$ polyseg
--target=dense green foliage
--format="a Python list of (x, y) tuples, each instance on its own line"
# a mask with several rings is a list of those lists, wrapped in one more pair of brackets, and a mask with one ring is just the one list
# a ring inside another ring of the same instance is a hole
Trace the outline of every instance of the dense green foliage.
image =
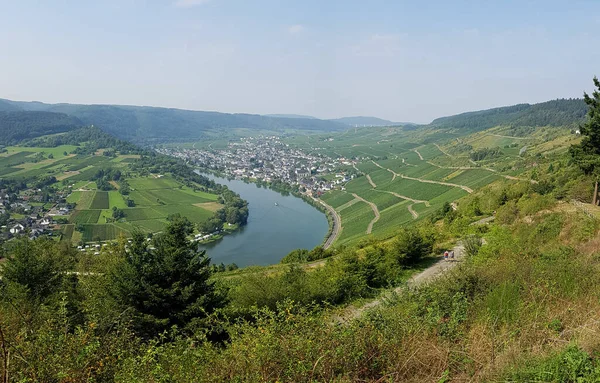
[(61, 113), (20, 111), (12, 112), (4, 112), (0, 111), (0, 145), (9, 145), (17, 143), (23, 140), (46, 135), (65, 132), (73, 130), (85, 124), (75, 117)]
[(475, 131), (482, 130), (501, 125), (508, 126), (528, 126), (532, 127), (545, 126), (562, 126), (577, 122), (583, 121), (587, 112), (587, 105), (580, 99), (559, 99), (537, 104), (523, 104), (480, 111), (464, 113), (453, 116), (435, 119), (430, 125), (437, 128), (454, 128), (469, 131)]
[(185, 328), (193, 323), (199, 326), (199, 322), (217, 308), (223, 304), (223, 298), (216, 293), (213, 283), (207, 281), (211, 274), (210, 261), (203, 251), (198, 251), (196, 246), (188, 241), (187, 236), (192, 230), (191, 222), (180, 218), (171, 222), (163, 233), (153, 236), (149, 247), (143, 234), (138, 232), (133, 234), (132, 241), (123, 259), (109, 276), (112, 295), (121, 307), (130, 308), (135, 331), (147, 337), (151, 337), (174, 326)]
[(572, 146), (570, 152), (577, 165), (587, 174), (594, 174), (598, 179), (600, 168), (600, 81), (594, 77), (594, 83), (597, 89), (593, 93), (591, 98), (588, 94), (584, 94), (584, 101), (589, 107), (589, 118), (587, 122), (581, 126), (581, 133), (584, 137), (581, 144)]

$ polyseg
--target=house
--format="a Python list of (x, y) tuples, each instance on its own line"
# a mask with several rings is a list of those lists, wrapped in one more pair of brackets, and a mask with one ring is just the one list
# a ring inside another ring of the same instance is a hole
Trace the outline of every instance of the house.
[(22, 232), (26, 228), (21, 224), (19, 223), (15, 225), (10, 229), (10, 233), (13, 234), (18, 234)]

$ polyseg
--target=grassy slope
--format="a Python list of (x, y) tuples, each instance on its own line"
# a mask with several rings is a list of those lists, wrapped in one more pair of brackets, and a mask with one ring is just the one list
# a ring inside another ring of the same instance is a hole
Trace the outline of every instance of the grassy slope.
[[(351, 129), (345, 132), (318, 136), (298, 136), (287, 140), (291, 145), (310, 151), (315, 147), (322, 148), (316, 151), (335, 156), (343, 156), (357, 161), (356, 167), (362, 172), (369, 175), (377, 190), (395, 193), (415, 199), (428, 201), (429, 205), (416, 204), (411, 208), (419, 214), (416, 220), (408, 213), (407, 204), (393, 196), (374, 192), (372, 186), (364, 176), (346, 183), (346, 194), (339, 191), (328, 192), (321, 198), (336, 208), (351, 200), (351, 193), (355, 193), (367, 200), (376, 204), (382, 213), (382, 218), (373, 226), (373, 236), (384, 239), (400, 225), (415, 224), (430, 215), (444, 204), (465, 196), (467, 192), (457, 187), (427, 183), (396, 177), (385, 168), (404, 176), (426, 180), (456, 184), (476, 190), (501, 179), (503, 174), (522, 177), (522, 173), (528, 171), (518, 154), (521, 148), (526, 145), (532, 153), (560, 153), (577, 140), (566, 128), (540, 128), (533, 130), (525, 137), (512, 137), (506, 127), (497, 127), (458, 138), (439, 131), (423, 129), (415, 131), (407, 131), (401, 128), (385, 128)], [(469, 151), (461, 148), (460, 144), (470, 145), (473, 149), (499, 147), (506, 155), (474, 164), (469, 161)], [(353, 220), (354, 209), (339, 212), (352, 234), (366, 230), (369, 220), (365, 217)], [(357, 235), (342, 234), (337, 244), (356, 244), (361, 238)], [(424, 141), (437, 142), (424, 145), (418, 144)]]

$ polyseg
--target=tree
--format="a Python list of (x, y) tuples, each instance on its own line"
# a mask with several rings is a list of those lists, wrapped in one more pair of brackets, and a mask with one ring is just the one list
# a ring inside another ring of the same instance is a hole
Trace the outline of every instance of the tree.
[(596, 204), (597, 200), (598, 186), (598, 179), (600, 176), (600, 82), (597, 77), (593, 77), (594, 84), (597, 89), (593, 92), (591, 97), (584, 91), (584, 102), (589, 106), (588, 115), (588, 119), (584, 124), (580, 126), (580, 131), (583, 136), (581, 143), (570, 147), (569, 151), (575, 162), (583, 171), (585, 174), (592, 175), (595, 179), (595, 190), (592, 203)]
[(216, 290), (213, 282), (209, 281), (211, 275), (210, 260), (203, 251), (199, 251), (197, 245), (187, 239), (192, 230), (192, 224), (186, 219), (175, 219), (168, 224), (163, 233), (154, 236), (151, 242), (153, 249), (147, 246), (146, 237), (140, 232), (134, 232), (128, 252), (122, 254), (123, 259), (111, 274), (111, 295), (125, 308), (129, 308), (133, 313), (135, 330), (142, 336), (149, 338), (154, 336), (174, 325), (181, 327), (196, 324), (217, 308), (224, 304), (224, 299)]
[(74, 254), (70, 246), (61, 245), (47, 238), (32, 240), (25, 238), (16, 241), (15, 245), (8, 251), (7, 261), (1, 270), (2, 280), (7, 282), (16, 284), (25, 289), (27, 295), (32, 301), (41, 302), (46, 298), (60, 290), (63, 285), (63, 281), (66, 276), (65, 271), (71, 269), (74, 263)]
[(425, 256), (431, 253), (433, 246), (432, 239), (421, 234), (418, 230), (413, 228), (401, 230), (393, 245), (394, 252), (400, 264), (410, 265), (415, 263)]

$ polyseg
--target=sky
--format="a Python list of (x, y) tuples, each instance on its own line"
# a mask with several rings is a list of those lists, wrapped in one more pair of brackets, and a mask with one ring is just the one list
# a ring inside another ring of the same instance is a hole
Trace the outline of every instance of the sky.
[(0, 98), (54, 103), (117, 104), (158, 106), (233, 113), (280, 114), (303, 114), (323, 118), (350, 116), (375, 116), (397, 122), (427, 123), (436, 117), (526, 102), (533, 103), (559, 98), (581, 97), (584, 91), (592, 91), (592, 77), (600, 74), (600, 0), (493, 1), (311, 0), (96, 0), (0, 0)]

